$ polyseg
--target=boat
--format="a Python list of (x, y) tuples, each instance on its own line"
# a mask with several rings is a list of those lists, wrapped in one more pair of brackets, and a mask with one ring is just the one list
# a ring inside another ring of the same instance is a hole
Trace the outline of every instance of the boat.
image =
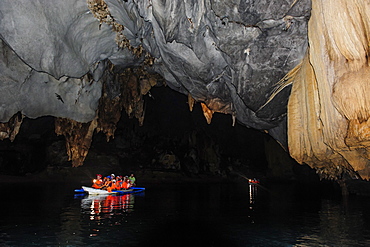
[(260, 184), (260, 180), (255, 178), (251, 179), (248, 179), (249, 184)]
[(79, 193), (93, 195), (119, 195), (128, 194), (139, 193), (145, 191), (145, 188), (139, 187), (131, 187), (130, 189), (124, 190), (113, 190), (110, 192), (106, 191), (108, 190), (97, 189), (90, 187), (86, 186), (82, 186), (82, 189), (77, 189), (76, 188), (75, 193)]

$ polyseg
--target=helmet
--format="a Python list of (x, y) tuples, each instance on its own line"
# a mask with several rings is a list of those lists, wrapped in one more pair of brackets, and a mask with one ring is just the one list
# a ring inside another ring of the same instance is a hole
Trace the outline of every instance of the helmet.
[(100, 177), (101, 179), (102, 175), (101, 174), (97, 174), (96, 177)]
[(115, 174), (111, 174), (112, 179), (114, 176), (115, 178)]

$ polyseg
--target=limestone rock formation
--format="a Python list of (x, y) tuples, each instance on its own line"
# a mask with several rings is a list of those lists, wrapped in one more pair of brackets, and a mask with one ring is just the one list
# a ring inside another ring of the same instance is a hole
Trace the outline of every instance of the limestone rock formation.
[[(368, 34), (370, 30), (370, 5), (368, 1), (338, 1), (331, 0), (327, 1), (313, 1), (311, 18), (308, 25), (309, 47), (297, 74), (292, 78), (293, 86), (288, 108), (288, 137), (290, 153), (299, 163), (305, 162), (318, 169), (329, 176), (337, 177), (344, 173), (350, 173), (355, 170), (364, 178), (370, 178), (369, 153), (369, 102), (368, 98), (369, 86), (369, 63), (368, 59), (370, 40)], [(337, 23), (339, 18), (342, 24)]]
[(24, 117), (33, 118), (50, 115), (57, 117), (56, 132), (65, 135), (70, 158), (75, 166), (81, 165), (88, 150), (94, 131), (101, 131), (107, 135), (107, 140), (114, 137), (115, 126), (123, 109), (131, 116), (144, 121), (143, 95), (150, 93), (150, 87), (165, 85), (188, 96), (190, 111), (195, 103), (201, 103), (206, 119), (210, 123), (215, 112), (225, 113), (247, 127), (265, 131), (278, 141), (297, 161), (315, 167), (323, 176), (338, 179), (345, 173), (355, 178), (358, 171), (363, 178), (369, 178), (368, 129), (369, 110), (367, 92), (369, 37), (369, 5), (367, 1), (353, 0), (275, 0), (271, 1), (161, 0), (76, 0), (54, 1), (2, 0), (0, 4), (0, 83), (1, 87), (0, 108), (0, 137), (13, 139)]

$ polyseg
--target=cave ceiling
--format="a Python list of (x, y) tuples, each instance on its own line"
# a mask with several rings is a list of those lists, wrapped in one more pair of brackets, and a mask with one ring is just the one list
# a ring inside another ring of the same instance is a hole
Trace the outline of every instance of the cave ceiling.
[[(247, 127), (265, 131), (277, 141), (299, 162), (308, 164), (327, 176), (339, 176), (343, 172), (361, 172), (366, 179), (369, 165), (367, 123), (368, 119), (367, 100), (363, 99), (362, 103), (354, 106), (348, 103), (358, 93), (368, 89), (361, 80), (370, 74), (366, 60), (369, 47), (368, 37), (362, 32), (369, 29), (369, 2), (356, 0), (352, 2), (328, 0), (275, 0), (271, 1), (163, 0), (66, 0), (62, 1), (50, 0), (1, 0), (0, 5), (0, 83), (1, 87), (0, 108), (0, 138), (14, 138), (24, 117), (33, 118), (52, 116), (56, 117), (55, 132), (66, 137), (68, 153), (75, 167), (81, 165), (88, 151), (93, 133), (101, 131), (106, 134), (108, 140), (114, 137), (114, 132), (122, 110), (143, 123), (145, 116), (143, 96), (150, 93), (150, 87), (165, 86), (188, 96), (189, 111), (196, 104), (201, 104), (206, 119), (209, 124), (215, 112), (229, 114), (232, 119)], [(347, 94), (340, 93), (346, 90), (346, 81), (356, 81)], [(338, 25), (338, 16), (349, 21), (347, 26)], [(353, 74), (359, 71), (363, 77)]]

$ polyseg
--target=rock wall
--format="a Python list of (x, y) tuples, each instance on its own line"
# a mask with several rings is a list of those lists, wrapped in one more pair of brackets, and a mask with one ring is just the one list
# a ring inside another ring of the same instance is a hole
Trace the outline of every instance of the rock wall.
[[(358, 171), (363, 178), (369, 178), (368, 131), (369, 108), (367, 78), (370, 73), (368, 67), (370, 9), (367, 1), (302, 0), (240, 1), (192, 0), (188, 1), (116, 0), (66, 0), (61, 4), (55, 0), (20, 1), (4, 0), (0, 2), (0, 79), (1, 89), (0, 106), (1, 136), (14, 138), (24, 117), (35, 118), (42, 116), (52, 116), (78, 122), (72, 126), (93, 126), (85, 136), (86, 127), (73, 129), (73, 133), (79, 133), (89, 139), (95, 130), (105, 132), (108, 140), (114, 136), (115, 124), (118, 120), (122, 109), (142, 122), (145, 116), (142, 95), (149, 93), (152, 86), (166, 84), (171, 88), (188, 96), (190, 111), (195, 103), (200, 103), (209, 124), (215, 112), (226, 113), (247, 127), (263, 130), (271, 135), (299, 162), (315, 167), (323, 177), (337, 179), (346, 174), (356, 178)], [(65, 129), (57, 133), (64, 133), (69, 141), (69, 147), (77, 147), (76, 154), (85, 155), (89, 140), (81, 142), (67, 135), (71, 130)], [(76, 166), (81, 165), (83, 161), (79, 155), (70, 155)]]
[[(194, 1), (124, 1), (112, 0), (64, 1), (62, 5), (55, 1), (4, 1), (0, 2), (1, 55), (0, 59), (2, 95), (0, 109), (0, 122), (6, 122), (18, 112), (30, 118), (50, 115), (83, 123), (94, 121), (102, 110), (106, 111), (113, 99), (107, 104), (101, 100), (103, 84), (109, 84), (111, 88), (118, 88), (116, 97), (132, 98), (132, 87), (126, 87), (118, 77), (127, 76), (123, 71), (130, 67), (141, 67), (146, 74), (156, 73), (162, 76), (169, 87), (187, 95), (195, 102), (201, 102), (210, 123), (214, 111), (229, 114), (246, 126), (268, 131), (281, 143), (286, 146), (286, 106), (290, 89), (283, 90), (270, 104), (264, 104), (274, 91), (275, 83), (299, 63), (307, 47), (307, 21), (310, 14), (310, 2), (281, 0), (271, 2), (251, 1), (247, 3), (236, 1), (221, 2), (212, 0)], [(140, 107), (140, 101), (124, 102), (126, 111), (131, 114), (133, 108)], [(114, 72), (113, 79), (103, 76), (106, 70)], [(109, 136), (113, 136), (115, 128), (111, 126), (111, 131), (106, 130)], [(83, 153), (86, 148), (81, 146), (77, 153)], [(155, 80), (144, 93), (157, 84)], [(139, 76), (138, 84), (145, 81)], [(135, 116), (143, 119), (139, 111)]]
[[(237, 1), (220, 2), (207, 0), (201, 1), (121, 1), (114, 0), (100, 1), (65, 1), (61, 7), (56, 1), (24, 1), (1, 1), (0, 6), (1, 15), (0, 24), (3, 54), (1, 66), (6, 75), (1, 81), (3, 85), (12, 90), (7, 97), (2, 97), (4, 107), (0, 120), (5, 122), (18, 111), (31, 118), (46, 115), (65, 117), (84, 122), (93, 120), (101, 90), (101, 84), (99, 80), (107, 64), (100, 62), (109, 59), (114, 65), (124, 68), (142, 64), (148, 54), (154, 58), (154, 64), (146, 69), (161, 74), (170, 87), (185, 94), (189, 94), (197, 101), (206, 103), (212, 110), (232, 114), (245, 125), (260, 129), (269, 129), (279, 126), (285, 119), (288, 90), (275, 98), (278, 107), (265, 107), (257, 111), (271, 93), (275, 83), (283, 77), (285, 73), (297, 65), (303, 56), (307, 45), (307, 22), (310, 12), (310, 1), (301, 1), (297, 3), (282, 0), (271, 3), (252, 1), (248, 4)], [(83, 79), (86, 74), (93, 75), (89, 80)], [(139, 46), (146, 51), (138, 54)], [(13, 75), (15, 70), (19, 71), (16, 79)], [(126, 46), (120, 45), (122, 40), (126, 41)], [(42, 92), (43, 97), (38, 97), (37, 92)], [(13, 61), (12, 65), (5, 61)]]

